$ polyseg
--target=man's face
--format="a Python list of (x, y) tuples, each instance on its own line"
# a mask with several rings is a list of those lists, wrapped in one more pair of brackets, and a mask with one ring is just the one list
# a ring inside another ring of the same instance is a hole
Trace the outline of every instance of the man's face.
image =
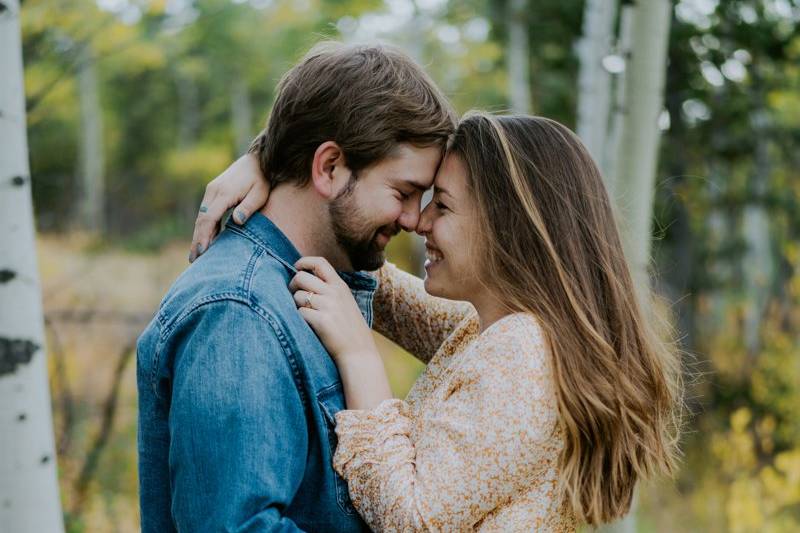
[(347, 254), (354, 270), (375, 270), (381, 267), (385, 259), (384, 251), (390, 239), (401, 230), (414, 231), (419, 220), (421, 202), (423, 193), (431, 186), (442, 156), (442, 150), (438, 147), (419, 148), (409, 144), (400, 144), (392, 155), (352, 176), (349, 182), (329, 205), (332, 228), (337, 241)]

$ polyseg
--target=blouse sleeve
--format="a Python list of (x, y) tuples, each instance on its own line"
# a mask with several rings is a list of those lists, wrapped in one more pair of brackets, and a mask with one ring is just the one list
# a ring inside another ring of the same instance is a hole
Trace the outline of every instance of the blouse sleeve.
[(377, 273), (379, 285), (374, 300), (374, 320), (373, 327), (377, 331), (398, 344), (423, 362), (427, 363), (439, 347), (461, 321), (473, 311), (473, 307), (468, 303), (437, 298), (426, 293), (423, 280), (399, 269), (391, 263), (387, 263)]
[(537, 327), (514, 322), (530, 320), (515, 317), (505, 325), (522, 331), (497, 333), (482, 339), (460, 368), (441, 406), (424, 414), (424, 424), (417, 425), (405, 401), (389, 399), (372, 411), (341, 411), (336, 415), (339, 443), (334, 458), (334, 468), (347, 481), (353, 502), (370, 527), (378, 531), (458, 531), (471, 529), (491, 511), (528, 486), (557, 427), (557, 406), (544, 343)]

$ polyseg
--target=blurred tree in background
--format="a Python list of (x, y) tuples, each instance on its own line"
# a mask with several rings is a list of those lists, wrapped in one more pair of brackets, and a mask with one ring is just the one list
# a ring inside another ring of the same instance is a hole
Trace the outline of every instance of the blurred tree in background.
[[(351, 41), (380, 39), (397, 44), (421, 62), (459, 109), (526, 109), (576, 128), (585, 2), (577, 0), (25, 0), (22, 13), (29, 142), (45, 292), (63, 496), (71, 530), (136, 529), (135, 432), (135, 386), (123, 353), (173, 277), (184, 266), (183, 255), (204, 185), (238, 155), (265, 121), (279, 77), (314, 43), (326, 37)], [(688, 407), (685, 462), (676, 485), (659, 483), (642, 491), (637, 526), (641, 531), (794, 531), (800, 528), (800, 253), (800, 4), (797, 0), (675, 0), (672, 8), (654, 213), (652, 280), (671, 310), (687, 359)], [(631, 1), (621, 0), (614, 19), (609, 49), (600, 59), (612, 85), (610, 116), (617, 110), (616, 92), (628, 60), (620, 15)], [(407, 358), (387, 358), (396, 392), (404, 394), (418, 370)], [(414, 270), (414, 242), (405, 236), (391, 245), (392, 260)], [(615, 200), (624, 199), (626, 190), (613, 190)]]

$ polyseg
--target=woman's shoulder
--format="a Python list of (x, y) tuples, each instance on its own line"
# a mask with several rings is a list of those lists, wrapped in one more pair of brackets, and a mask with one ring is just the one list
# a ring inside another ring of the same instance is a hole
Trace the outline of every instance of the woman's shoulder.
[(474, 357), (484, 364), (506, 366), (517, 369), (525, 368), (539, 372), (549, 372), (548, 357), (549, 349), (545, 334), (539, 320), (531, 313), (520, 312), (506, 315), (489, 326), (475, 341), (473, 348)]
[(545, 334), (540, 322), (533, 314), (526, 312), (517, 312), (505, 316), (493, 323), (484, 331), (482, 336), (487, 343), (510, 345), (519, 348), (539, 349), (544, 347), (545, 341)]

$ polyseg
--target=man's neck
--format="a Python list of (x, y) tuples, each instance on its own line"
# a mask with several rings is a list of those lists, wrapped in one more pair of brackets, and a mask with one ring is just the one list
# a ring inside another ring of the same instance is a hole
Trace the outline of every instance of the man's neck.
[(267, 204), (259, 212), (267, 217), (281, 230), (302, 256), (320, 256), (328, 260), (336, 270), (351, 271), (352, 267), (347, 256), (336, 242), (331, 230), (325, 205), (313, 196), (311, 191), (286, 184), (272, 190)]

